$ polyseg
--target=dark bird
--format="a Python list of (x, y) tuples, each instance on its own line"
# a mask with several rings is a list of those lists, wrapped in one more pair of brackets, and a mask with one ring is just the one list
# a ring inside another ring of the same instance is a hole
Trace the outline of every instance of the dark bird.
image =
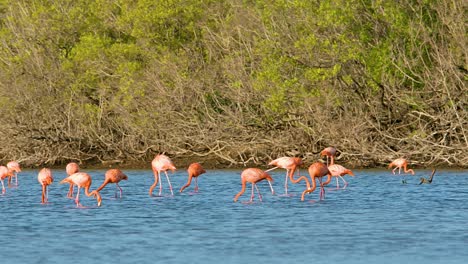
[(436, 169), (433, 169), (432, 172), (431, 177), (430, 175), (429, 179), (427, 179), (423, 177), (420, 178), (420, 182), (419, 185), (424, 183), (427, 184), (431, 184), (433, 179), (433, 177), (436, 171)]

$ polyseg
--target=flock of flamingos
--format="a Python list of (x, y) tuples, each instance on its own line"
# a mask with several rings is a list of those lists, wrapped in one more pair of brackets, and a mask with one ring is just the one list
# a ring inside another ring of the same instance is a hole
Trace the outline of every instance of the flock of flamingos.
[[(310, 180), (307, 177), (298, 175), (297, 179), (293, 178), (298, 166), (304, 165), (300, 157), (282, 157), (272, 161), (268, 165), (274, 167), (265, 171), (258, 168), (248, 168), (242, 171), (241, 176), (242, 190), (234, 196), (234, 203), (245, 191), (247, 182), (252, 184), (251, 196), (249, 202), (252, 203), (254, 198), (254, 187), (257, 191), (259, 200), (262, 201), (262, 197), (256, 183), (266, 179), (269, 183), (272, 194), (275, 194), (271, 183), (273, 180), (268, 172), (278, 168), (286, 169), (285, 186), (285, 196), (289, 196), (288, 191), (288, 179), (295, 184), (305, 180), (306, 185), (306, 189), (302, 192), (301, 201), (304, 201), (305, 194), (312, 193), (317, 188), (316, 179), (320, 182), (320, 200), (325, 199), (325, 191), (324, 186), (330, 183), (334, 176), (336, 179), (337, 189), (340, 189), (338, 177), (345, 183), (342, 189), (346, 188), (347, 184), (346, 180), (342, 177), (347, 174), (354, 176), (352, 171), (334, 162), (336, 151), (335, 147), (328, 147), (320, 152), (321, 157), (326, 155), (326, 164), (319, 161), (310, 165), (308, 169)], [(105, 179), (101, 186), (95, 190), (90, 192), (92, 180), (90, 175), (84, 172), (80, 172), (78, 164), (71, 162), (66, 167), (66, 172), (68, 176), (59, 183), (66, 183), (70, 184), (69, 191), (67, 195), (68, 198), (74, 199), (77, 207), (82, 207), (79, 197), (81, 188), (83, 188), (86, 195), (95, 197), (99, 207), (102, 201), (100, 192), (108, 183), (115, 183), (117, 188), (115, 195), (119, 192), (122, 198), (122, 189), (119, 185), (120, 180), (127, 180), (128, 178), (120, 169), (109, 169), (105, 174)], [(172, 186), (167, 171), (170, 170), (174, 172), (176, 168), (170, 158), (162, 154), (158, 154), (151, 163), (155, 179), (149, 190), (149, 195), (152, 197), (154, 188), (159, 184), (159, 197), (162, 193), (161, 173), (164, 172), (172, 195), (173, 195)], [(8, 178), (8, 187), (12, 186), (12, 178), (15, 178), (15, 185), (18, 186), (18, 182), (17, 173), (21, 172), (20, 165), (15, 161), (11, 161), (5, 166), (0, 166), (0, 178), (2, 185), (2, 195), (6, 192), (4, 184), (4, 179)], [(48, 187), (54, 180), (51, 169), (43, 168), (38, 172), (38, 180), (42, 187), (42, 196), (41, 203), (44, 204), (48, 203)], [(195, 179), (195, 186), (194, 191), (198, 193), (198, 176), (206, 172), (199, 163), (192, 163), (188, 168), (188, 182), (179, 190), (181, 192), (190, 185), (193, 178)], [(396, 167), (391, 171), (394, 175), (397, 168), (400, 175), (402, 167), (405, 173), (415, 174), (412, 169), (407, 169), (408, 161), (402, 158), (398, 158), (389, 164), (389, 168)], [(421, 183), (430, 183), (425, 178), (421, 178)], [(76, 197), (74, 197), (74, 186), (77, 186), (77, 192)], [(431, 182), (435, 171), (434, 169), (430, 179)], [(322, 180), (326, 175), (326, 181)]]

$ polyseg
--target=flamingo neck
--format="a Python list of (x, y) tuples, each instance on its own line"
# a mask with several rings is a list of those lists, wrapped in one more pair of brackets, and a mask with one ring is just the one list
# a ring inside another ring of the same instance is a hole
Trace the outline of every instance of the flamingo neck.
[(245, 191), (246, 187), (246, 181), (244, 180), (242, 180), (242, 188), (240, 192), (235, 196), (234, 201), (235, 203), (238, 199), (240, 195), (241, 196)]
[[(109, 179), (105, 179), (105, 180), (101, 186), (96, 190), (98, 192), (102, 190), (110, 181)], [(88, 188), (89, 190), (89, 187)]]
[(327, 174), (327, 180), (321, 184), (323, 185), (321, 186), (327, 185), (331, 182), (332, 176), (330, 172)]

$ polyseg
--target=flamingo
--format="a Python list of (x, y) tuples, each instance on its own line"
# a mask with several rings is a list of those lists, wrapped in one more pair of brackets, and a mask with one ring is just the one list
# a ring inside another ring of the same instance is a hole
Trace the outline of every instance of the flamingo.
[(11, 161), (7, 163), (7, 168), (12, 172), (13, 172), (10, 177), (9, 175), (8, 183), (8, 187), (11, 187), (11, 180), (14, 176), (15, 180), (15, 185), (17, 188), (18, 184), (18, 180), (17, 173), (21, 172), (21, 169), (19, 163), (15, 161)]
[[(286, 169), (285, 184), (285, 196), (288, 196), (288, 176), (291, 180), (297, 168), (303, 164), (302, 159), (298, 157), (281, 157), (272, 161), (267, 165), (271, 166), (275, 166), (276, 167), (267, 170), (264, 172), (268, 172), (278, 168), (281, 168)], [(299, 171), (298, 169), (298, 173), (299, 175)]]
[[(320, 200), (321, 200), (325, 198), (325, 194), (324, 185), (326, 185), (330, 183), (332, 177), (330, 171), (329, 171), (327, 166), (321, 162), (314, 162), (308, 169), (308, 171), (312, 182), (312, 186), (310, 187), (308, 186), (306, 190), (302, 193), (301, 201), (303, 201), (306, 193), (310, 193), (314, 191), (316, 188), (316, 184), (315, 179), (318, 178), (321, 184), (320, 187)], [(328, 176), (326, 181), (322, 183), (322, 179), (325, 175), (329, 175)]]
[[(75, 173), (79, 172), (80, 169), (78, 164), (74, 162), (70, 162), (72, 163), (68, 163), (66, 167), (66, 172), (67, 176), (69, 176)], [(69, 198), (73, 198), (73, 192), (74, 184), (70, 182), (69, 192), (67, 193), (67, 197)]]
[(38, 174), (38, 181), (42, 186), (42, 198), (41, 203), (44, 204), (48, 202), (48, 190), (47, 186), (51, 184), (53, 181), (54, 180), (52, 174), (51, 170), (47, 168), (44, 168), (40, 170)]
[(198, 184), (197, 179), (198, 181), (198, 176), (206, 172), (199, 163), (191, 163), (187, 170), (188, 174), (188, 180), (186, 184), (180, 189), (180, 193), (181, 192), (191, 184), (192, 178), (195, 178), (195, 187), (194, 191), (197, 192), (198, 192)]
[(4, 184), (4, 179), (8, 177), (11, 177), (13, 173), (5, 166), (0, 166), (0, 179), (2, 186), (2, 194), (5, 194), (6, 192), (6, 190)]
[(395, 174), (395, 170), (397, 169), (399, 170), (398, 174), (402, 173), (401, 172), (401, 168), (405, 169), (404, 170), (404, 173), (408, 173), (409, 172), (413, 175), (414, 175), (414, 171), (411, 169), (407, 169), (407, 167), (408, 163), (406, 159), (402, 158), (398, 158), (390, 163), (388, 167), (389, 169), (393, 167), (395, 167), (392, 171), (393, 174)]
[(342, 179), (345, 185), (344, 185), (343, 189), (345, 189), (346, 188), (348, 184), (344, 178), (341, 176), (348, 174), (352, 176), (354, 176), (353, 172), (350, 170), (342, 166), (337, 164), (333, 164), (333, 165), (328, 166), (328, 168), (332, 176), (336, 178), (337, 188), (336, 186), (337, 191), (339, 188), (340, 190), (339, 185), (338, 177)]
[(241, 174), (242, 189), (241, 190), (234, 198), (234, 202), (237, 202), (238, 198), (245, 192), (246, 185), (246, 181), (252, 183), (252, 189), (251, 198), (249, 202), (251, 203), (253, 202), (254, 194), (254, 187), (256, 188), (259, 196), (259, 200), (262, 201), (262, 197), (256, 183), (266, 179), (268, 182), (270, 186), (273, 195), (274, 191), (272, 186), (271, 183), (273, 180), (271, 176), (266, 172), (260, 169), (256, 168), (249, 168), (244, 170)]
[[(119, 169), (109, 169), (105, 174), (105, 179), (103, 183), (99, 188), (92, 192), (100, 192), (107, 184), (111, 183), (115, 183), (117, 187), (120, 192), (120, 198), (122, 198), (122, 189), (119, 185), (118, 183), (122, 180), (128, 180), (128, 177)], [(117, 199), (117, 193), (116, 191), (115, 196)]]
[(61, 184), (66, 183), (71, 183), (77, 186), (78, 187), (76, 199), (75, 200), (77, 207), (84, 207), (80, 204), (79, 200), (79, 196), (81, 188), (84, 188), (86, 196), (93, 196), (97, 199), (98, 206), (102, 206), (101, 205), (102, 200), (100, 195), (99, 192), (94, 191), (90, 193), (89, 190), (92, 183), (92, 179), (90, 175), (86, 173), (82, 172), (78, 172), (71, 175), (64, 179), (60, 182)]
[(158, 181), (160, 185), (159, 196), (161, 196), (162, 190), (162, 185), (160, 173), (163, 172), (165, 173), (167, 181), (168, 181), (170, 189), (172, 195), (173, 197), (173, 192), (171, 183), (169, 177), (167, 173), (167, 170), (171, 170), (173, 173), (176, 169), (176, 168), (169, 157), (163, 154), (159, 154), (154, 158), (151, 164), (155, 179), (155, 181), (149, 190), (149, 195), (152, 196), (153, 189), (158, 185)]
[[(320, 156), (326, 156), (327, 160), (326, 163), (327, 167), (328, 165), (333, 165), (334, 163), (334, 159), (336, 155), (336, 149), (333, 147), (327, 147), (320, 152)], [(328, 163), (328, 159), (330, 158), (330, 164)]]

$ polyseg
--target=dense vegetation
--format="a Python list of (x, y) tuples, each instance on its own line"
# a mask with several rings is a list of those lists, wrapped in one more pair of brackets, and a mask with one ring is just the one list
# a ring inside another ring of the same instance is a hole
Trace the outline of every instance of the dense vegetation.
[(4, 161), (15, 159), (26, 165), (55, 165), (77, 160), (86, 163), (105, 162), (149, 162), (158, 152), (164, 152), (175, 160), (182, 159), (204, 161), (213, 165), (231, 165), (262, 164), (281, 156), (301, 156), (309, 163), (319, 158), (318, 152), (325, 147), (334, 146), (340, 151), (338, 162), (350, 166), (381, 166), (398, 157), (408, 157), (414, 165), (429, 166), (438, 165), (467, 167), (468, 132), (466, 2), (442, 0), (377, 1), (363, 0), (204, 0), (0, 0), (0, 113), (2, 117), (0, 159)]

